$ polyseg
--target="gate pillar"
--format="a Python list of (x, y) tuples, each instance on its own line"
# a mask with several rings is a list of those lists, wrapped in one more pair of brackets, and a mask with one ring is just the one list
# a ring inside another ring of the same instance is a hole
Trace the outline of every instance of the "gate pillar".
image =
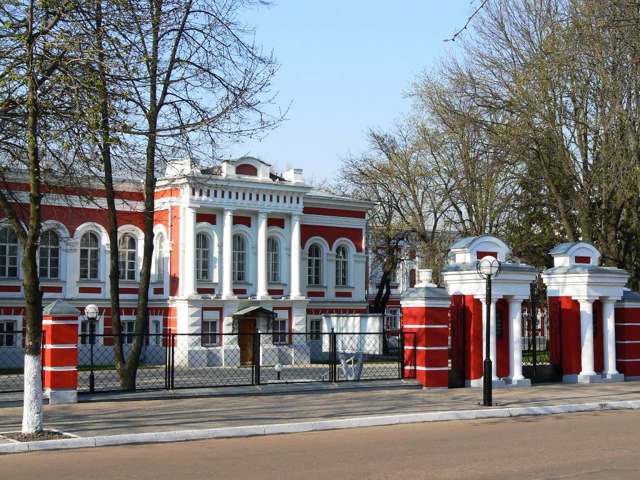
[(495, 257), (501, 264), (500, 273), (492, 279), (492, 287), (490, 309), (490, 355), (493, 369), (492, 382), (495, 387), (530, 385), (529, 381), (522, 376), (522, 335), (520, 323), (520, 312), (522, 300), (529, 297), (530, 284), (538, 275), (534, 267), (510, 259), (511, 249), (503, 240), (490, 235), (483, 235), (475, 237), (465, 237), (454, 242), (449, 249), (448, 262), (442, 272), (442, 278), (448, 293), (459, 298), (463, 309), (465, 334), (465, 385), (480, 388), (483, 384), (483, 360), (486, 355), (485, 329), (486, 323), (486, 280), (479, 275), (476, 267), (479, 260), (488, 256)]
[(603, 381), (623, 381), (625, 376), (619, 374), (615, 366), (616, 350), (616, 331), (613, 304), (623, 298), (629, 274), (624, 270), (613, 267), (600, 266), (600, 252), (591, 244), (582, 241), (557, 245), (550, 252), (554, 259), (554, 266), (544, 271), (542, 277), (547, 287), (550, 309), (553, 308), (551, 319), (560, 323), (561, 335), (561, 357), (564, 383), (595, 383)]
[(405, 334), (404, 341), (404, 378), (411, 376), (415, 370), (415, 378), (426, 388), (448, 388), (448, 351), (450, 298), (445, 289), (436, 287), (431, 281), (431, 270), (418, 270), (418, 282), (415, 287), (408, 290), (401, 297), (402, 321), (402, 329)]
[(78, 353), (78, 328), (80, 311), (71, 305), (60, 300), (57, 300), (43, 308), (43, 354), (42, 361), (44, 394), (49, 400), (49, 404), (77, 403), (77, 390), (78, 380), (77, 375)]
[(640, 328), (637, 327), (640, 325), (640, 293), (628, 290), (624, 290), (622, 299), (615, 304), (615, 327), (613, 331), (615, 336), (614, 340), (616, 347), (616, 368), (620, 375), (629, 380), (640, 380)]

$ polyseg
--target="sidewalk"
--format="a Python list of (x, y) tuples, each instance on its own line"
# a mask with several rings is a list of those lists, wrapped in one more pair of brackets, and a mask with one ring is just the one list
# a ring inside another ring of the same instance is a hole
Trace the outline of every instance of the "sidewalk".
[[(495, 408), (485, 409), (479, 405), (482, 395), (481, 389), (473, 388), (444, 390), (390, 389), (374, 389), (350, 391), (324, 391), (310, 393), (206, 397), (153, 400), (93, 402), (45, 407), (45, 427), (82, 437), (102, 437), (110, 435), (192, 431), (233, 427), (249, 427), (357, 419), (355, 426), (367, 426), (366, 418), (378, 417), (377, 424), (399, 423), (390, 417), (413, 414), (415, 421), (429, 421), (415, 414), (459, 411), (459, 415), (434, 417), (432, 419), (477, 418), (491, 416), (512, 416), (509, 410), (525, 407), (544, 407), (571, 406), (570, 410), (558, 408), (531, 410), (531, 414), (592, 410), (603, 408), (638, 408), (630, 405), (640, 405), (640, 381), (613, 384), (579, 385), (550, 384), (526, 388), (494, 389)], [(0, 408), (0, 432), (16, 431), (20, 427), (21, 407)], [(250, 429), (238, 430), (247, 435), (264, 433), (263, 429), (256, 433)], [(171, 441), (158, 436), (145, 438), (149, 441)]]

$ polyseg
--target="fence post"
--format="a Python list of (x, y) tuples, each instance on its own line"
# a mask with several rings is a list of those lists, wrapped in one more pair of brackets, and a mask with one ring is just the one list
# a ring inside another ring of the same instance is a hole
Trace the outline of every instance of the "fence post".
[(170, 389), (172, 390), (174, 389), (175, 371), (175, 333), (171, 333), (171, 340), (170, 345), (171, 343), (170, 360)]
[(405, 345), (404, 331), (400, 330), (399, 338), (400, 342), (398, 354), (399, 356), (399, 379), (404, 379), (405, 361), (405, 354), (404, 343)]
[(253, 334), (253, 359), (254, 381), (254, 385), (260, 385), (261, 382), (260, 359), (261, 333), (258, 331)]
[(94, 322), (90, 322), (89, 327), (90, 354), (90, 366), (89, 385), (89, 389), (90, 393), (95, 393), (95, 387), (94, 364), (94, 354), (95, 332), (95, 327), (93, 323)]
[(337, 379), (337, 343), (336, 334), (333, 328), (332, 329), (330, 335), (330, 382), (336, 383)]

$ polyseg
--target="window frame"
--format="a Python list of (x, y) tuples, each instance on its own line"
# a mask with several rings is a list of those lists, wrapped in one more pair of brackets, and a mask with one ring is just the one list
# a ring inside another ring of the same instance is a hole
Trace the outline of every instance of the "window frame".
[(160, 283), (164, 281), (165, 271), (165, 258), (164, 253), (165, 237), (163, 233), (158, 233), (156, 237), (154, 246), (155, 258), (155, 282)]
[[(20, 257), (19, 240), (16, 233), (10, 226), (5, 224), (0, 229), (0, 236), (6, 231), (6, 240), (0, 239), (0, 250), (4, 250), (4, 253), (0, 253), (0, 257), (3, 264), (0, 268), (0, 278), (5, 279), (18, 279), (20, 275), (20, 271), (19, 267), (20, 261)], [(14, 259), (14, 264), (12, 265), (11, 259)], [(13, 270), (15, 270), (14, 274), (9, 273)], [(14, 238), (16, 242), (12, 242)], [(12, 253), (13, 250), (16, 253)]]
[[(234, 233), (232, 237), (232, 283), (243, 283), (247, 282), (248, 275), (247, 268), (247, 237), (240, 233)], [(240, 250), (238, 245), (236, 245), (236, 238), (242, 241), (243, 250)], [(241, 264), (242, 266), (242, 270), (238, 269)]]
[[(272, 343), (275, 345), (285, 345), (289, 343), (289, 318), (281, 318), (277, 317), (272, 320)], [(284, 326), (284, 329), (281, 327)]]
[[(312, 286), (322, 286), (323, 276), (323, 266), (324, 252), (322, 247), (319, 243), (315, 242), (307, 248), (307, 285)], [(311, 255), (312, 248), (317, 248), (318, 252), (318, 255)]]
[[(349, 287), (349, 248), (344, 245), (338, 245), (336, 249), (335, 258), (335, 283), (336, 287)], [(339, 256), (339, 252), (344, 252), (344, 256)]]
[[(20, 334), (22, 333), (18, 328), (18, 321), (14, 319), (6, 318), (4, 319), (0, 319), (0, 348), (19, 348), (18, 343), (20, 339)], [(12, 345), (7, 345), (7, 338), (12, 338)], [(10, 324), (14, 326), (10, 329), (6, 327)]]
[[(38, 249), (38, 274), (41, 279), (46, 280), (56, 280), (60, 278), (60, 262), (61, 258), (60, 239), (60, 235), (53, 229), (49, 229), (42, 232)], [(46, 235), (48, 240), (53, 235), (56, 240), (55, 246), (49, 243), (45, 244), (43, 241)], [(52, 265), (52, 251), (56, 251), (55, 260), (55, 265)], [(51, 270), (55, 268), (55, 275), (51, 275)], [(43, 258), (46, 258), (46, 267), (43, 263)], [(47, 252), (47, 254), (43, 256), (43, 252)], [(43, 268), (45, 268), (45, 274), (43, 274)]]
[[(100, 242), (101, 235), (92, 229), (83, 233), (80, 238), (79, 247), (79, 269), (78, 274), (80, 280), (96, 281), (100, 280), (100, 249), (101, 251)], [(96, 241), (95, 247), (91, 245), (83, 246), (82, 244), (85, 237), (89, 238), (94, 237)], [(86, 267), (87, 275), (83, 277), (83, 254), (82, 256), (83, 251), (87, 251), (87, 257), (84, 261), (87, 263)], [(91, 275), (92, 271), (92, 260), (95, 260), (95, 276)]]
[[(138, 269), (138, 239), (136, 235), (130, 232), (123, 232), (118, 241), (118, 254), (120, 281), (137, 281)], [(133, 242), (133, 246), (129, 245), (124, 245), (123, 241), (127, 239)]]
[[(267, 243), (267, 273), (268, 283), (281, 283), (281, 240), (276, 236), (268, 236)], [(275, 249), (270, 248), (275, 244)]]
[[(211, 257), (213, 242), (211, 236), (204, 232), (197, 232), (196, 235), (195, 255), (196, 263), (196, 281), (211, 282), (213, 278), (211, 267)], [(198, 242), (202, 237), (207, 243), (206, 247), (200, 246)], [(205, 267), (206, 269), (206, 276), (202, 274)], [(203, 255), (203, 250), (205, 251), (206, 255)]]

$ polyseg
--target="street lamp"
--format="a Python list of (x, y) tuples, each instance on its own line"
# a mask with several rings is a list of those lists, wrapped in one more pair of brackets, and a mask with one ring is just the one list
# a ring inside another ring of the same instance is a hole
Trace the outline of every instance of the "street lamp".
[(90, 353), (90, 366), (91, 364), (89, 379), (89, 388), (90, 392), (94, 392), (94, 371), (93, 367), (94, 361), (95, 325), (95, 321), (97, 320), (99, 313), (99, 308), (94, 304), (90, 304), (85, 307), (84, 312), (85, 317), (88, 322), (89, 333)]
[(483, 365), (483, 406), (492, 406), (492, 362), (490, 354), (491, 316), (492, 278), (499, 274), (501, 268), (501, 264), (494, 256), (486, 256), (477, 262), (476, 269), (479, 275), (486, 280), (486, 290), (485, 313), (486, 322), (485, 329), (485, 357)]

